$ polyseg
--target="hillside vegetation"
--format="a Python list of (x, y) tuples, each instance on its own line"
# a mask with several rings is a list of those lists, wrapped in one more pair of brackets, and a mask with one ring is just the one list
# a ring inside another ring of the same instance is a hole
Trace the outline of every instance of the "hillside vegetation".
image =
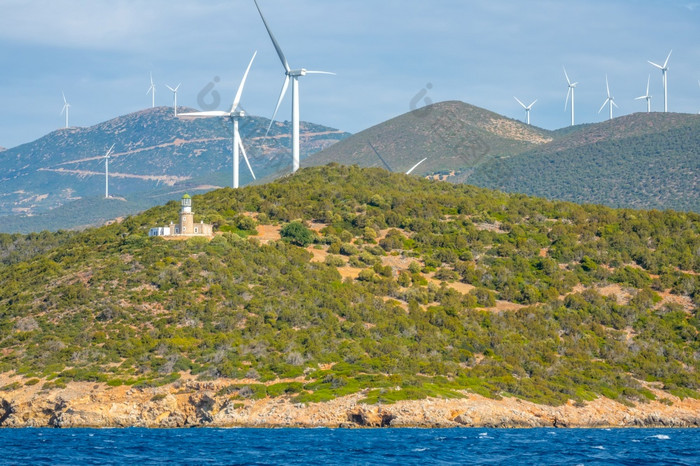
[(23, 384), (40, 384), (47, 392), (72, 380), (144, 387), (175, 383), (183, 376), (234, 381), (226, 391), (233, 399), (288, 396), (299, 402), (320, 401), (362, 391), (368, 403), (432, 397), (462, 397), (466, 390), (491, 397), (516, 397), (557, 406), (571, 399), (581, 403), (603, 396), (627, 403), (642, 403), (664, 392), (683, 397), (699, 397), (700, 382), (700, 216), (690, 213), (622, 210), (504, 194), (473, 187), (393, 175), (384, 170), (334, 166), (307, 169), (270, 185), (214, 191), (194, 198), (195, 221), (212, 221), (221, 233), (210, 241), (200, 238), (179, 242), (147, 237), (149, 227), (176, 219), (179, 206), (175, 201), (109, 226), (77, 233), (1, 236), (0, 278), (0, 373), (16, 372), (25, 378), (1, 389), (14, 390)]
[(304, 162), (307, 166), (322, 165), (331, 162), (368, 167), (387, 167), (373, 150), (374, 146), (393, 172), (405, 172), (424, 157), (428, 159), (412, 173), (450, 181), (580, 203), (598, 203), (614, 207), (688, 210), (700, 212), (700, 188), (698, 184), (700, 169), (700, 119), (697, 115), (665, 113), (638, 113), (595, 124), (579, 125), (554, 131), (546, 131), (461, 102), (442, 102), (400, 116), (352, 136), (314, 155)]
[(457, 178), (461, 181), (491, 188), (577, 202), (595, 202), (613, 206), (700, 211), (700, 186), (698, 182), (700, 171), (700, 119), (695, 116), (657, 113), (631, 115), (596, 125), (591, 125), (561, 137), (549, 144), (513, 157), (492, 159), (486, 162), (475, 171)]

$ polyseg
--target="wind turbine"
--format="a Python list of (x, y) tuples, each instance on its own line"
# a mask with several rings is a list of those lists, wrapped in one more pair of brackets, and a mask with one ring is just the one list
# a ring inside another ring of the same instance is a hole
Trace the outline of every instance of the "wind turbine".
[(611, 96), (609, 87), (608, 78), (606, 74), (606, 80), (607, 98), (601, 107), (599, 111), (599, 114), (607, 104), (608, 106), (609, 104), (609, 110), (610, 120), (614, 119), (613, 118), (613, 106), (619, 108), (617, 104), (614, 101), (614, 97)]
[(177, 94), (178, 90), (181, 85), (181, 83), (174, 88), (173, 88), (168, 85), (165, 86), (174, 94), (174, 116), (178, 117), (177, 116)]
[(65, 113), (65, 119), (66, 123), (65, 124), (65, 128), (69, 128), (69, 112), (70, 104), (68, 103), (64, 93), (62, 91), (62, 96), (64, 101), (64, 105), (60, 113), (61, 114)]
[(664, 91), (664, 112), (668, 112), (668, 96), (667, 92), (668, 78), (667, 79), (668, 64), (672, 51), (672, 49), (668, 55), (663, 65), (663, 66), (650, 61), (648, 61), (651, 65), (661, 70), (662, 71), (662, 75)]
[(300, 121), (299, 98), (299, 78), (311, 74), (323, 74), (334, 75), (335, 73), (320, 71), (311, 71), (303, 68), (296, 70), (291, 69), (285, 57), (279, 44), (275, 38), (256, 0), (254, 0), (262, 20), (285, 70), (285, 78), (279, 99), (266, 134), (266, 137), (270, 130), (280, 106), (288, 88), (290, 79), (293, 81), (292, 86), (292, 146), (293, 166), (292, 171), (295, 172), (299, 169), (300, 149), (299, 129)]
[(513, 98), (525, 109), (526, 115), (527, 124), (530, 125), (530, 111), (534, 105), (537, 101), (537, 99), (534, 101), (528, 106), (527, 106), (516, 97)]
[(564, 72), (568, 85), (567, 97), (566, 98), (565, 107), (565, 111), (568, 105), (569, 97), (571, 97), (571, 101), (572, 105), (571, 110), (571, 126), (574, 126), (575, 122), (575, 113), (574, 115), (575, 109), (575, 103), (574, 99), (575, 95), (575, 89), (579, 82), (571, 82), (565, 68), (564, 67)]
[(156, 107), (155, 106), (155, 94), (156, 90), (155, 85), (153, 81), (152, 72), (150, 75), (150, 86), (146, 94), (147, 95), (152, 92), (152, 108)]
[(647, 103), (647, 112), (648, 114), (651, 110), (650, 102), (652, 96), (650, 95), (649, 94), (650, 76), (649, 76), (645, 95), (635, 98), (635, 100), (640, 100), (645, 99)]
[(107, 200), (110, 196), (109, 195), (109, 159), (115, 145), (116, 144), (112, 144), (112, 145), (107, 152), (104, 157), (105, 161), (105, 197)]
[(242, 143), (239, 131), (239, 120), (245, 116), (245, 112), (239, 105), (243, 89), (253, 62), (257, 54), (257, 50), (253, 55), (243, 77), (236, 94), (230, 112), (218, 111), (210, 111), (180, 114), (179, 117), (190, 118), (204, 118), (221, 117), (228, 118), (232, 121), (233, 129), (233, 188), (239, 188), (239, 148), (243, 156), (253, 178), (256, 178)]

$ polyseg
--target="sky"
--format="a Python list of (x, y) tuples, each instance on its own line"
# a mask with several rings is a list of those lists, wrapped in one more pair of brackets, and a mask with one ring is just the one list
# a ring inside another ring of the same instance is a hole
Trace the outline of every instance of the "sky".
[[(607, 109), (597, 113), (606, 98), (605, 75), (618, 105), (615, 116), (646, 110), (646, 103), (633, 98), (646, 94), (647, 77), (651, 76), (652, 111), (663, 110), (662, 75), (646, 61), (661, 63), (673, 49), (669, 65), (669, 111), (697, 114), (700, 110), (700, 3), (692, 0), (429, 0), (258, 0), (261, 7), (292, 68), (332, 71), (336, 76), (316, 75), (300, 79), (301, 119), (355, 133), (432, 101), (459, 100), (523, 121), (526, 115), (513, 96), (528, 104), (537, 98), (531, 113), (531, 124), (553, 130), (570, 124), (570, 112), (564, 110), (567, 87), (562, 66), (579, 85), (576, 90), (576, 123), (591, 123), (608, 119)], [(62, 91), (70, 103), (70, 126), (89, 126), (151, 106), (150, 72), (156, 85), (156, 106), (172, 106), (173, 94), (164, 86), (181, 84), (177, 104), (200, 109), (228, 109), (253, 51), (258, 51), (241, 103), (250, 114), (271, 118), (283, 81), (283, 69), (252, 0), (0, 0), (0, 143), (8, 148), (32, 141), (64, 126)], [(291, 91), (287, 95), (277, 119), (291, 119)]]

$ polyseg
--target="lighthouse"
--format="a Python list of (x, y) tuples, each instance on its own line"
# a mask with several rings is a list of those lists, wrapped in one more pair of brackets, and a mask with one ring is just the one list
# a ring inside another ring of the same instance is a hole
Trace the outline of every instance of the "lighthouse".
[(150, 228), (149, 236), (160, 236), (166, 239), (185, 239), (192, 236), (202, 236), (213, 237), (213, 228), (211, 224), (205, 224), (203, 221), (199, 223), (194, 223), (194, 214), (192, 210), (192, 197), (188, 194), (184, 194), (181, 200), (181, 209), (179, 217), (179, 222), (175, 224), (172, 223), (168, 226)]
[(189, 194), (184, 194), (181, 200), (180, 225), (180, 229), (179, 233), (182, 235), (191, 235), (195, 233), (194, 228), (194, 222), (192, 208), (192, 200)]

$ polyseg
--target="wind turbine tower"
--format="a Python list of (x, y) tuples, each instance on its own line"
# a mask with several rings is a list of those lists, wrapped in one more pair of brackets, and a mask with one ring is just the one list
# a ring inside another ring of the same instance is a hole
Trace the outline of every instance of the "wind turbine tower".
[(332, 75), (336, 73), (321, 71), (311, 71), (303, 68), (295, 70), (292, 70), (287, 61), (279, 44), (275, 38), (256, 0), (254, 0), (256, 6), (273, 44), (284, 68), (285, 74), (285, 78), (280, 96), (269, 126), (266, 135), (270, 130), (280, 106), (288, 88), (290, 79), (292, 80), (292, 148), (293, 166), (292, 171), (295, 172), (299, 169), (300, 151), (300, 141), (299, 132), (300, 120), (299, 97), (299, 78), (311, 74), (325, 74)]
[(613, 118), (613, 106), (619, 108), (617, 104), (614, 101), (614, 97), (611, 96), (610, 91), (607, 74), (606, 77), (606, 83), (607, 97), (600, 109), (599, 112), (600, 113), (606, 105), (609, 105), (609, 119), (612, 120)]
[(575, 122), (575, 89), (579, 82), (572, 83), (564, 67), (564, 72), (568, 85), (567, 97), (566, 98), (565, 107), (565, 111), (568, 105), (569, 97), (571, 97), (571, 126), (574, 126)]
[(649, 93), (650, 80), (650, 76), (649, 76), (645, 95), (635, 98), (635, 100), (640, 100), (645, 99), (647, 104), (647, 113), (651, 112), (651, 107), (650, 102), (652, 97)]
[(530, 124), (530, 112), (532, 108), (537, 101), (537, 99), (530, 104), (531, 105), (527, 106), (516, 97), (513, 98), (525, 109), (526, 115), (526, 121), (529, 126)]
[(181, 83), (174, 88), (173, 88), (168, 85), (165, 86), (174, 94), (174, 105), (173, 103), (174, 109), (174, 116), (178, 117), (177, 116), (177, 94), (178, 90), (181, 85)]
[(115, 144), (112, 144), (112, 145), (107, 152), (104, 157), (105, 161), (105, 198), (109, 200), (109, 160)]
[(153, 81), (152, 72), (150, 75), (150, 86), (146, 94), (147, 96), (150, 92), (152, 95), (152, 108), (156, 107), (155, 106), (155, 94), (156, 90), (155, 85)]
[(239, 175), (240, 153), (242, 153), (253, 179), (256, 179), (243, 145), (239, 131), (239, 120), (245, 116), (244, 110), (239, 107), (242, 92), (250, 70), (257, 54), (256, 50), (245, 72), (236, 94), (230, 112), (218, 111), (212, 111), (189, 113), (180, 114), (179, 116), (187, 119), (192, 118), (205, 118), (220, 117), (228, 118), (232, 121), (233, 129), (233, 188), (237, 189), (239, 186)]
[(663, 65), (663, 66), (650, 61), (648, 61), (651, 65), (661, 70), (662, 72), (662, 76), (664, 91), (664, 112), (668, 112), (668, 79), (667, 75), (668, 69), (668, 64), (670, 57), (672, 53), (672, 49), (668, 55)]
[(64, 93), (62, 91), (62, 96), (64, 101), (64, 105), (60, 113), (60, 114), (64, 114), (65, 112), (65, 128), (69, 128), (69, 112), (70, 104), (68, 103)]

